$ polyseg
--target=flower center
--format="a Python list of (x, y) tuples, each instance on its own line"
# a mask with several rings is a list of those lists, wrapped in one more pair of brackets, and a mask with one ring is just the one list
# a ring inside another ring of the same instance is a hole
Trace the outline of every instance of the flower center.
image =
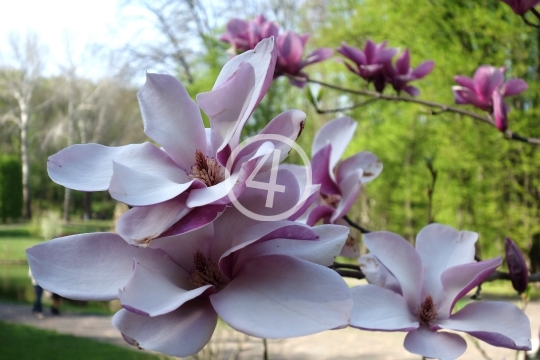
[(196, 250), (196, 251), (193, 255), (194, 264), (194, 268), (191, 272), (189, 279), (190, 282), (197, 286), (212, 285), (217, 286), (221, 284), (226, 284), (230, 281), (222, 274), (217, 265), (207, 258), (204, 255), (200, 250)]
[(195, 163), (192, 167), (189, 176), (192, 180), (198, 180), (202, 182), (207, 186), (212, 186), (217, 184), (221, 182), (225, 179), (224, 170), (222, 166), (213, 158), (211, 158), (205, 155), (199, 150), (197, 148), (195, 155)]
[(341, 196), (336, 194), (322, 194), (321, 192), (321, 196), (324, 202), (331, 207), (336, 208), (341, 200)]
[(426, 325), (430, 325), (431, 322), (436, 319), (437, 315), (437, 310), (431, 296), (428, 296), (420, 306), (417, 313), (418, 321), (419, 319), (420, 324)]

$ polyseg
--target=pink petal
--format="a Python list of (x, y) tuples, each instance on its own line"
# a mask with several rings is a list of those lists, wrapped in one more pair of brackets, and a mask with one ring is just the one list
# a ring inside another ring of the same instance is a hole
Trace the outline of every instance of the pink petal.
[(438, 297), (440, 299), (444, 292), (444, 296), (439, 306), (439, 313), (442, 319), (449, 316), (456, 302), (462, 297), (489, 277), (489, 276), (502, 262), (501, 256), (490, 260), (456, 266), (448, 269), (442, 273), (440, 280), (442, 287), (439, 287), (441, 293), (432, 293), (434, 298)]
[(240, 264), (239, 258), (235, 253), (234, 257), (230, 255), (239, 251), (255, 243), (261, 243), (277, 239), (304, 240), (316, 240), (320, 237), (312, 228), (303, 224), (282, 220), (284, 221), (274, 221), (260, 222), (229, 235), (230, 241), (222, 241), (218, 244), (213, 244), (211, 251), (212, 253), (211, 258), (219, 257), (219, 266), (223, 273), (231, 278), (234, 274), (236, 264), (240, 268)]
[(363, 52), (359, 49), (348, 45), (344, 42), (342, 42), (342, 45), (337, 51), (354, 62), (356, 64), (360, 64), (364, 65), (367, 64), (366, 58)]
[(404, 52), (398, 59), (396, 62), (396, 68), (398, 72), (398, 74), (404, 75), (409, 73), (410, 65), (410, 55), (409, 50), (407, 47)]
[(47, 164), (47, 170), (50, 177), (54, 182), (71, 189), (83, 191), (100, 191), (108, 189), (113, 172), (113, 166), (112, 162), (115, 157), (124, 152), (130, 154), (134, 150), (153, 145), (147, 143), (143, 144), (136, 144), (117, 147), (109, 147), (97, 144), (79, 144), (68, 147), (49, 157)]
[(198, 229), (212, 222), (224, 212), (227, 206), (225, 205), (206, 205), (201, 207), (193, 208), (177, 222), (171, 226), (168, 230), (160, 235), (164, 237), (178, 235)]
[(307, 221), (307, 225), (313, 226), (320, 220), (324, 219), (326, 220), (331, 218), (335, 211), (335, 209), (329, 206), (323, 205), (316, 207), (310, 211)]
[(329, 58), (333, 55), (333, 50), (329, 48), (319, 48), (310, 53), (301, 63), (301, 68), (316, 63), (321, 62)]
[(70, 299), (106, 301), (117, 298), (119, 289), (125, 285), (131, 276), (133, 269), (133, 258), (136, 257), (149, 263), (161, 261), (168, 256), (162, 251), (140, 248), (128, 245), (119, 235), (108, 233), (92, 233), (63, 237), (37, 245), (27, 250), (27, 256), (34, 278), (43, 288)]
[(431, 358), (437, 358), (443, 360), (454, 360), (463, 354), (467, 347), (465, 340), (457, 334), (442, 332), (436, 332), (422, 326), (418, 329), (407, 334), (404, 342), (404, 346), (409, 352)]
[(321, 184), (320, 192), (327, 195), (331, 194), (336, 195), (342, 195), (339, 187), (334, 178), (333, 170), (330, 164), (330, 160), (333, 152), (332, 144), (329, 144), (313, 154), (311, 162), (312, 180), (313, 184)]
[(133, 274), (124, 288), (120, 289), (118, 296), (122, 305), (128, 310), (133, 311), (140, 314), (154, 317), (172, 312), (188, 301), (200, 296), (207, 290), (212, 290), (213, 286), (211, 285), (196, 287), (188, 281), (190, 274), (169, 259), (168, 269), (162, 264), (150, 264), (148, 266), (136, 260)]
[(168, 254), (171, 259), (188, 273), (190, 273), (194, 268), (194, 255), (198, 250), (207, 256), (210, 256), (210, 247), (215, 235), (213, 222), (203, 227), (190, 232), (177, 235), (158, 238), (151, 242), (148, 247), (154, 249), (160, 249)]
[(137, 93), (143, 119), (145, 134), (161, 145), (176, 163), (185, 170), (189, 170), (195, 162), (195, 153), (197, 149), (202, 150), (206, 149), (206, 141), (203, 122), (198, 106), (190, 97), (183, 85), (171, 75), (147, 73), (145, 86)]
[(290, 143), (294, 142), (300, 135), (305, 125), (306, 115), (304, 112), (297, 110), (287, 110), (274, 118), (255, 136), (250, 138), (245, 147), (242, 148), (235, 157), (235, 164), (248, 154), (253, 153), (265, 142), (269, 142), (273, 144), (273, 149), (279, 149), (281, 152), (281, 161), (285, 158), (292, 149)]
[(382, 232), (374, 232), (364, 235), (364, 242), (366, 246), (378, 259), (396, 278), (399, 282), (404, 296), (408, 304), (410, 309), (415, 309), (419, 304), (423, 276), (422, 261), (415, 249), (404, 239), (398, 235), (390, 232), (380, 231)]
[(239, 271), (244, 262), (252, 258), (260, 256), (275, 255), (275, 254), (293, 256), (319, 265), (328, 266), (332, 265), (336, 257), (340, 254), (349, 233), (349, 228), (344, 226), (336, 225), (321, 225), (313, 228), (313, 231), (318, 235), (318, 239), (308, 241), (294, 240), (296, 236), (292, 234), (285, 238), (279, 238), (261, 242), (245, 247), (236, 253), (235, 268), (233, 272)]
[(497, 128), (501, 131), (505, 131), (508, 127), (508, 109), (504, 100), (502, 96), (498, 91), (493, 91), (493, 113), (495, 120), (495, 124)]
[(269, 255), (255, 258), (247, 261), (239, 274), (220, 292), (209, 296), (216, 311), (225, 322), (237, 330), (252, 336), (268, 338), (284, 338), (307, 335), (330, 329), (340, 328), (348, 325), (352, 302), (349, 289), (346, 284), (336, 272), (325, 267), (284, 255)]
[(419, 328), (419, 322), (409, 309), (406, 300), (400, 295), (387, 289), (373, 285), (362, 285), (351, 288), (351, 291), (354, 305), (351, 314), (350, 326), (366, 330), (385, 331), (409, 331)]
[(185, 191), (192, 185), (193, 181), (188, 179), (184, 172), (176, 167), (176, 172), (170, 170), (175, 170), (173, 167), (163, 167), (163, 172), (155, 175), (149, 172), (144, 172), (128, 167), (113, 161), (113, 175), (109, 189), (109, 192), (114, 199), (125, 203), (132, 206), (142, 206), (155, 204), (169, 200), (177, 196)]
[(256, 77), (255, 70), (251, 63), (247, 62), (242, 62), (231, 76), (231, 77), (210, 92), (197, 94), (197, 100), (201, 108), (208, 116), (210, 120), (212, 131), (212, 143), (214, 147), (214, 154), (221, 150), (229, 143), (235, 132), (241, 131), (247, 117), (244, 120), (246, 107), (251, 101), (252, 93), (256, 85)]
[(339, 218), (345, 216), (352, 206), (358, 197), (360, 193), (361, 189), (361, 181), (362, 171), (361, 170), (354, 172), (350, 173), (348, 177), (344, 179), (339, 183), (339, 187), (341, 190), (342, 197), (340, 201), (337, 206), (335, 211), (331, 218), (330, 222), (335, 222)]
[[(332, 153), (330, 157), (330, 170), (332, 170), (339, 161), (354, 135), (357, 123), (349, 117), (339, 117), (327, 123), (321, 127), (315, 136), (312, 147), (312, 155), (317, 153), (321, 149), (328, 144), (332, 144)], [(334, 179), (333, 171), (330, 176)]]
[(172, 199), (158, 204), (142, 207), (136, 207), (132, 208), (120, 216), (116, 225), (117, 232), (131, 245), (139, 245), (148, 243), (153, 239), (157, 237), (168, 229), (174, 224), (192, 210), (186, 206), (185, 201), (188, 194), (183, 194), (178, 197)]
[(420, 95), (420, 91), (417, 87), (408, 85), (404, 87), (403, 90), (405, 92), (412, 96), (418, 96)]
[(452, 89), (453, 90), (456, 104), (470, 104), (475, 106), (486, 111), (490, 104), (490, 100), (481, 100), (476, 94), (476, 93), (467, 88), (462, 87), (458, 86), (453, 86)]
[(311, 204), (318, 199), (319, 194), (318, 193), (320, 189), (321, 185), (310, 185), (308, 189), (306, 186), (310, 184), (308, 184), (308, 177), (310, 169), (305, 166), (290, 164), (281, 164), (279, 168), (288, 170), (294, 175), (297, 180), (298, 184), (300, 188), (300, 193), (302, 197), (306, 197), (305, 201), (301, 204), (297, 204), (294, 214), (289, 217), (288, 220), (295, 220), (307, 211)]
[(363, 184), (371, 181), (379, 176), (383, 169), (383, 165), (373, 153), (365, 151), (366, 152), (360, 152), (348, 158), (338, 165), (337, 170), (337, 181), (340, 182), (351, 173), (360, 169), (362, 170), (362, 175), (360, 179)]
[(473, 79), (469, 78), (469, 77), (457, 75), (458, 76), (454, 76), (454, 80), (461, 86), (467, 88), (472, 91), (474, 92), (475, 91)]
[[(296, 178), (289, 170), (279, 168), (264, 173), (260, 173), (253, 177), (252, 182), (246, 181), (246, 188), (233, 204), (238, 207), (239, 206), (250, 212), (249, 216), (262, 221), (286, 219), (294, 213), (301, 200), (300, 187)], [(273, 193), (264, 187), (270, 186), (277, 190)], [(272, 172), (275, 171), (275, 181), (272, 180)]]
[(398, 281), (395, 277), (374, 255), (370, 253), (362, 256), (358, 258), (358, 263), (368, 282), (370, 284), (390, 290), (400, 295), (402, 295), (401, 287)]
[(475, 87), (476, 93), (482, 101), (486, 102), (490, 99), (493, 92), (498, 86), (502, 85), (504, 80), (504, 76), (502, 72), (497, 68), (490, 66), (485, 65), (478, 68), (475, 73), (474, 77)]
[(424, 283), (423, 290), (425, 296), (430, 295), (435, 299), (442, 294), (441, 276), (445, 270), (455, 266), (474, 262), (475, 248), (475, 244), (478, 238), (478, 234), (470, 231), (458, 231), (449, 226), (438, 224), (430, 224), (423, 228), (418, 234), (416, 238), (416, 250), (422, 260), (424, 271)]
[(412, 77), (416, 80), (420, 79), (426, 76), (433, 71), (435, 65), (435, 61), (424, 61), (412, 71)]
[(378, 63), (381, 64), (389, 61), (397, 54), (398, 50), (394, 48), (383, 48), (378, 50), (376, 54), (374, 59), (374, 63)]
[(446, 329), (466, 332), (492, 345), (519, 350), (531, 350), (531, 344), (530, 340), (531, 336), (530, 322), (527, 316), (518, 308), (512, 304), (504, 302), (487, 302), (473, 302), (469, 304), (448, 319), (439, 321), (437, 325), (441, 328)]
[[(264, 96), (269, 87), (272, 82), (277, 55), (277, 51), (275, 48), (273, 38), (267, 38), (258, 43), (254, 50), (247, 51), (233, 58), (226, 63), (219, 75), (214, 85), (213, 89), (220, 87), (222, 83), (226, 81), (239, 67), (242, 62), (249, 62), (253, 67), (255, 71), (255, 85), (249, 101), (245, 102), (246, 106), (242, 116), (238, 121), (240, 130), (241, 129), (252, 113)], [(233, 148), (238, 145), (240, 137), (240, 131), (231, 136), (233, 136), (232, 142), (225, 139), (225, 143), (230, 143)], [(224, 110), (230, 105), (228, 104), (222, 104)]]
[(185, 304), (176, 311), (157, 317), (146, 317), (124, 310), (117, 312), (112, 320), (113, 326), (122, 332), (123, 336), (142, 349), (157, 351), (173, 356), (183, 357), (195, 354), (201, 350), (209, 341), (217, 324), (217, 315), (207, 299), (191, 301)]
[(519, 94), (527, 90), (528, 86), (528, 85), (524, 80), (520, 79), (511, 79), (505, 83), (501, 88), (501, 94), (503, 97), (512, 96)]

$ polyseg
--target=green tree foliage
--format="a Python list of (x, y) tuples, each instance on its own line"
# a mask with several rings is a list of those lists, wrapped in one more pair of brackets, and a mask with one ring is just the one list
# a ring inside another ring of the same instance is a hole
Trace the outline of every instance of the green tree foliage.
[[(364, 201), (359, 202), (355, 210), (358, 218), (370, 219), (364, 226), (398, 232), (411, 239), (427, 222), (428, 197), (427, 192), (431, 179), (425, 160), (431, 159), (438, 174), (433, 201), (433, 213), (435, 221), (479, 232), (485, 256), (501, 252), (505, 234), (511, 236), (523, 247), (529, 247), (533, 234), (539, 231), (540, 185), (540, 156), (538, 147), (505, 140), (496, 129), (474, 120), (449, 113), (432, 115), (429, 110), (417, 105), (379, 101), (347, 113), (360, 123), (354, 142), (348, 149), (349, 154), (363, 150), (373, 151), (384, 163), (384, 171), (378, 179), (364, 187)], [(533, 137), (540, 136), (538, 120), (540, 110), (538, 76), (539, 63), (538, 33), (513, 14), (510, 8), (498, 0), (434, 0), (422, 2), (411, 0), (396, 1), (388, 0), (337, 0), (329, 6), (325, 23), (311, 36), (318, 46), (338, 47), (343, 42), (362, 49), (368, 38), (378, 42), (389, 40), (388, 46), (411, 49), (412, 67), (429, 58), (437, 63), (434, 72), (416, 84), (422, 91), (420, 98), (450, 104), (454, 103), (451, 88), (454, 74), (472, 76), (477, 67), (484, 64), (506, 67), (506, 76), (524, 78), (530, 86), (528, 91), (512, 100), (509, 121), (511, 130)], [(351, 88), (365, 88), (365, 82), (337, 62), (326, 62), (320, 79)], [(357, 103), (363, 99), (328, 91), (322, 102), (327, 108), (338, 107), (344, 103)]]
[(19, 160), (16, 156), (8, 155), (0, 155), (0, 218), (4, 223), (9, 219), (17, 219), (21, 217), (23, 205), (22, 188), (22, 178), (21, 165)]

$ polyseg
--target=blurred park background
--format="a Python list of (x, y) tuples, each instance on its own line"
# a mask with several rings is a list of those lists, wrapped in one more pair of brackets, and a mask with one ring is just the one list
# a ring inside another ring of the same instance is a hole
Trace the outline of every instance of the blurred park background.
[[(0, 51), (0, 300), (30, 303), (34, 300), (24, 253), (25, 248), (58, 236), (93, 231), (114, 231), (114, 220), (127, 208), (111, 199), (107, 192), (86, 193), (65, 189), (49, 180), (46, 169), (47, 157), (72, 144), (97, 142), (111, 147), (146, 141), (136, 97), (146, 71), (171, 73), (181, 80), (191, 95), (210, 90), (223, 64), (230, 58), (229, 45), (218, 40), (230, 18), (250, 19), (260, 13), (279, 24), (282, 29), (311, 34), (306, 53), (318, 47), (338, 48), (342, 42), (363, 49), (367, 38), (377, 42), (388, 40), (388, 46), (411, 50), (412, 67), (427, 59), (437, 63), (432, 74), (414, 84), (422, 90), (419, 98), (453, 105), (453, 75), (472, 76), (478, 65), (506, 66), (506, 76), (523, 78), (529, 85), (528, 91), (510, 100), (509, 128), (524, 136), (540, 137), (540, 32), (526, 24), (499, 0), (302, 0), (232, 1), (162, 0), (130, 0), (101, 3), (103, 16), (113, 20), (105, 28), (95, 28), (96, 37), (78, 37), (74, 30), (47, 42), (41, 35), (46, 31), (38, 25), (3, 33)], [(428, 222), (429, 211), (436, 222), (480, 233), (478, 252), (484, 259), (503, 254), (505, 235), (513, 239), (530, 259), (532, 271), (540, 271), (540, 147), (505, 139), (496, 129), (475, 120), (450, 113), (433, 114), (420, 105), (379, 101), (345, 113), (358, 122), (358, 129), (346, 155), (365, 150), (375, 153), (385, 166), (381, 176), (367, 185), (348, 216), (368, 229), (395, 231), (413, 242), (415, 234)], [(316, 114), (306, 95), (306, 90), (291, 86), (284, 77), (275, 82), (247, 127), (246, 136), (256, 131), (281, 112), (294, 107), (308, 113), (306, 127), (298, 141), (308, 154), (315, 131), (337, 114)], [(350, 88), (365, 88), (363, 80), (348, 71), (336, 57), (306, 69), (312, 78)], [(342, 93), (325, 90), (320, 96), (321, 107), (332, 108), (362, 101)], [(62, 2), (48, 1), (56, 15), (43, 23), (58, 23), (84, 13), (84, 5), (62, 10)], [(70, 309), (110, 314), (115, 310), (110, 304), (64, 304)], [(509, 283), (488, 285), (486, 291), (508, 296), (514, 292)], [(432, 170), (438, 172), (434, 190)], [(433, 190), (431, 203), (427, 193)], [(7, 10), (0, 17), (10, 17)]]

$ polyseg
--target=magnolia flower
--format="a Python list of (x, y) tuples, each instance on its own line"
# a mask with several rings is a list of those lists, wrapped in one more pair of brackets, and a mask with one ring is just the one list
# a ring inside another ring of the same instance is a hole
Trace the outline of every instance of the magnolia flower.
[[(288, 219), (293, 219), (313, 225), (322, 220), (326, 223), (331, 223), (347, 225), (343, 218), (356, 200), (360, 192), (362, 184), (373, 180), (381, 173), (383, 166), (374, 154), (367, 152), (360, 152), (344, 160), (338, 165), (340, 159), (353, 136), (357, 123), (348, 117), (339, 117), (325, 124), (316, 134), (312, 146), (312, 158), (311, 163), (312, 179), (314, 186), (312, 193), (313, 195), (295, 215)], [(359, 249), (357, 240), (350, 236), (341, 255), (357, 258)], [(289, 165), (289, 169), (299, 178), (305, 171), (302, 167)], [(299, 179), (298, 183), (306, 183)]]
[(327, 267), (332, 264), (347, 237), (348, 228), (336, 225), (324, 225), (313, 228), (290, 221), (258, 222), (243, 216), (234, 208), (229, 208), (217, 220), (201, 228), (185, 234), (155, 239), (148, 248), (131, 246), (115, 233), (100, 233), (76, 235), (57, 239), (37, 245), (27, 250), (28, 260), (35, 279), (42, 287), (68, 298), (83, 300), (109, 300), (118, 298), (124, 308), (113, 316), (113, 323), (129, 344), (175, 356), (189, 356), (201, 350), (211, 337), (216, 325), (218, 315), (231, 327), (248, 335), (267, 338), (284, 338), (308, 335), (325, 330), (345, 327), (348, 323), (352, 304), (349, 288), (339, 275)]
[(301, 71), (305, 67), (312, 64), (323, 61), (332, 56), (333, 52), (331, 48), (320, 48), (313, 51), (304, 59), (302, 59), (305, 45), (309, 37), (308, 34), (299, 35), (291, 30), (277, 36), (278, 56), (274, 78), (284, 75), (290, 75), (295, 78), (290, 78), (291, 84), (300, 87), (304, 87), (307, 79), (307, 75)]
[(540, 0), (501, 0), (510, 6), (515, 13), (522, 16), (531, 9), (538, 5), (540, 2)]
[(253, 49), (261, 41), (272, 36), (276, 37), (278, 36), (279, 28), (275, 22), (268, 21), (262, 14), (250, 21), (246, 21), (241, 19), (232, 19), (227, 23), (226, 32), (220, 38), (220, 40), (229, 43), (233, 52), (237, 54)]
[(507, 119), (508, 109), (503, 98), (520, 94), (528, 88), (527, 84), (524, 80), (515, 78), (504, 82), (504, 68), (499, 69), (488, 65), (484, 65), (477, 68), (473, 79), (465, 76), (455, 76), (454, 80), (460, 85), (452, 87), (454, 94), (456, 104), (470, 104), (476, 107), (493, 114), (497, 128), (502, 131), (507, 130)]
[[(124, 214), (118, 224), (118, 232), (125, 238), (135, 243), (146, 243), (175, 224), (177, 232), (185, 232), (201, 226), (215, 219), (230, 201), (228, 194), (233, 191), (237, 197), (246, 188), (246, 181), (255, 170), (262, 156), (274, 148), (281, 148), (285, 144), (269, 141), (241, 150), (232, 162), (231, 151), (239, 146), (241, 130), (271, 83), (276, 55), (272, 37), (263, 41), (254, 50), (246, 52), (230, 60), (220, 73), (212, 91), (197, 95), (198, 105), (210, 118), (211, 128), (205, 130), (199, 108), (179, 81), (170, 75), (147, 74), (147, 82), (138, 94), (146, 135), (161, 145), (161, 149), (149, 143), (114, 147), (107, 147), (96, 144), (75, 145), (65, 149), (49, 158), (48, 171), (53, 181), (69, 188), (84, 191), (108, 190), (113, 198), (134, 207)], [(291, 110), (283, 113), (272, 120), (262, 132), (281, 135), (293, 140), (297, 138), (304, 124), (305, 115), (302, 111)], [(228, 173), (225, 169), (231, 159)], [(284, 147), (283, 155), (290, 149)]]
[(421, 79), (428, 75), (433, 70), (435, 63), (432, 61), (424, 61), (413, 70), (410, 66), (410, 55), (408, 47), (403, 54), (397, 59), (395, 68), (390, 61), (385, 64), (384, 71), (387, 78), (387, 81), (391, 83), (393, 87), (398, 93), (404, 91), (412, 96), (418, 96), (420, 93), (419, 89), (408, 84), (409, 82)]
[(529, 282), (528, 275), (528, 268), (525, 260), (521, 251), (514, 241), (507, 237), (505, 240), (505, 259), (507, 264), (510, 277), (513, 286), (516, 291), (520, 294), (524, 292), (527, 288)]
[(343, 41), (341, 47), (337, 51), (352, 61), (354, 66), (347, 62), (345, 64), (349, 70), (363, 78), (369, 82), (373, 82), (376, 90), (379, 92), (383, 92), (386, 82), (386, 78), (382, 70), (384, 65), (385, 64), (391, 61), (391, 60), (398, 50), (394, 48), (386, 48), (387, 40), (379, 44), (376, 44), (370, 40), (368, 40), (363, 51), (357, 48), (349, 46)]
[(416, 249), (400, 236), (389, 232), (368, 233), (364, 237), (364, 243), (371, 252), (369, 257), (360, 259), (361, 266), (371, 284), (352, 288), (354, 305), (351, 317), (351, 326), (366, 330), (408, 332), (404, 344), (405, 348), (412, 353), (445, 360), (458, 358), (466, 349), (466, 342), (457, 334), (437, 331), (443, 329), (466, 332), (492, 345), (521, 350), (531, 349), (529, 318), (513, 304), (502, 302), (472, 302), (453, 314), (452, 311), (457, 301), (489, 276), (502, 262), (501, 257), (474, 263), (475, 246), (478, 234), (467, 231), (459, 232), (450, 227), (438, 224), (430, 224), (421, 230), (416, 239)]

